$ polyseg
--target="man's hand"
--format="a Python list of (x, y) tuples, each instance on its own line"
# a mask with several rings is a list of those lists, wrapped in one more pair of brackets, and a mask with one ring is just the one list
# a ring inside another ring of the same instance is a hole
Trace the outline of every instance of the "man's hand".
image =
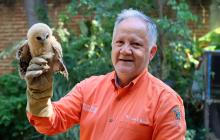
[(52, 71), (48, 64), (48, 58), (52, 56), (43, 55), (38, 57), (33, 57), (31, 61), (30, 62), (25, 75), (25, 78), (27, 86), (27, 111), (33, 114), (34, 115), (42, 117), (47, 117), (51, 115), (52, 111), (52, 107), (50, 98), (52, 97), (52, 81), (53, 83)]
[(52, 87), (52, 71), (48, 65), (48, 61), (46, 60), (45, 56), (40, 56), (42, 57), (35, 57), (31, 60), (29, 65), (27, 69), (27, 71), (25, 75), (25, 79), (27, 83), (27, 87), (34, 92), (39, 92), (44, 91), (51, 87)]

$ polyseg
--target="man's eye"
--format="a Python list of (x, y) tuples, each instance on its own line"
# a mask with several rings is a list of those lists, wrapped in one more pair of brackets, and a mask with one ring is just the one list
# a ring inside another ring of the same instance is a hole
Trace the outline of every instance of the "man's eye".
[(136, 42), (131, 43), (131, 45), (135, 47), (141, 46), (141, 44)]
[(116, 41), (116, 45), (118, 46), (123, 45), (124, 42), (122, 41)]

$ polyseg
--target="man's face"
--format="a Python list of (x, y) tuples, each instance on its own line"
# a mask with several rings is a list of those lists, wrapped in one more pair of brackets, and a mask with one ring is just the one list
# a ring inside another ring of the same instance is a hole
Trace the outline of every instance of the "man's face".
[[(112, 46), (112, 62), (116, 72), (120, 79), (120, 76), (127, 76), (130, 80), (138, 75), (147, 67), (149, 62), (153, 57), (156, 51), (152, 53), (148, 45), (147, 30), (145, 25), (143, 21), (137, 18), (130, 18), (126, 19), (119, 23), (115, 30), (113, 35)], [(155, 50), (156, 46), (154, 46)]]

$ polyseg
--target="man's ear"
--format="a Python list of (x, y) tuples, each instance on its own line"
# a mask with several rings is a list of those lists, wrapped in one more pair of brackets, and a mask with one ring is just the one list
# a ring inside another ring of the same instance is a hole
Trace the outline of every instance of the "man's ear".
[(152, 47), (150, 51), (150, 55), (149, 57), (150, 59), (149, 58), (150, 62), (154, 57), (157, 51), (157, 46), (155, 45), (153, 46)]

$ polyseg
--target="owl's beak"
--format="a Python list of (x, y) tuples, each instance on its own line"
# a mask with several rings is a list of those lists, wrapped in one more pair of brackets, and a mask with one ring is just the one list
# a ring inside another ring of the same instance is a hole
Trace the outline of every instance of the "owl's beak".
[(47, 34), (43, 37), (42, 38), (41, 42), (42, 44), (45, 43), (49, 36), (49, 34)]
[(42, 39), (38, 41), (42, 44), (44, 44), (45, 40), (45, 39), (42, 38)]

